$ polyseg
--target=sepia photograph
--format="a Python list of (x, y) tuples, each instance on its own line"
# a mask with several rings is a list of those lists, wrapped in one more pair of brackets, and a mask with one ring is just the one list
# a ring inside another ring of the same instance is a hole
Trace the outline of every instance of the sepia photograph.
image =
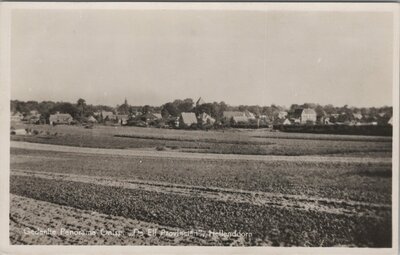
[(246, 247), (281, 248), (296, 247), (347, 248), (351, 251), (362, 247), (385, 255), (397, 252), (398, 154), (398, 29), (398, 6), (393, 4), (313, 4), (233, 3), (138, 3), (114, 4), (33, 3), (29, 5), (2, 4), (2, 68), (2, 131), (5, 142), (2, 151), (2, 183), (6, 183), (6, 202), (2, 203), (7, 229), (7, 242), (10, 247), (60, 246), (147, 246)]

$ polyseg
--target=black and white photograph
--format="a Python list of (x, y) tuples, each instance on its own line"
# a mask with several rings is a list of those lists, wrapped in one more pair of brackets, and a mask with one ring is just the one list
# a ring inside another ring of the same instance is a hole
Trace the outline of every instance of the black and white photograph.
[(287, 252), (297, 252), (289, 247), (312, 247), (345, 249), (349, 252), (358, 248), (372, 248), (365, 252), (397, 253), (398, 173), (398, 59), (399, 5), (387, 3), (378, 4), (170, 3), (51, 3), (32, 3), (28, 6), (16, 3), (4, 3), (2, 7), (2, 75), (2, 136), (5, 140), (1, 156), (2, 183), (6, 183), (6, 202), (2, 203), (7, 229), (6, 243), (11, 247), (89, 246), (132, 247), (146, 246), (159, 247), (244, 247), (281, 248)]

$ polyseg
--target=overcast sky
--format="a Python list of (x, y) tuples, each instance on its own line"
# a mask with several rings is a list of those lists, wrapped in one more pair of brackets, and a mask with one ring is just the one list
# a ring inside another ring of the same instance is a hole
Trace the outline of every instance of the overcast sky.
[(121, 104), (125, 97), (131, 105), (158, 105), (177, 99), (202, 97), (206, 102), (223, 101), (231, 105), (248, 104), (268, 105), (272, 104), (285, 105), (308, 102), (326, 104), (360, 106), (375, 106), (392, 105), (392, 68), (393, 30), (391, 13), (341, 12), (206, 11), (148, 10), (144, 11), (132, 10), (84, 10), (13, 10), (11, 36), (11, 98), (22, 100), (46, 100), (75, 102), (80, 97), (86, 99), (87, 103), (112, 105)]

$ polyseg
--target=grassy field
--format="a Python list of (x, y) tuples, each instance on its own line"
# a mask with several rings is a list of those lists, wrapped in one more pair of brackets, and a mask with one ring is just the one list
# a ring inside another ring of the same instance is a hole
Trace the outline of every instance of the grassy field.
[(388, 137), (354, 136), (321, 135), (307, 134), (303, 136), (297, 134), (273, 132), (266, 130), (237, 130), (215, 131), (192, 131), (133, 127), (113, 127), (97, 126), (93, 129), (86, 129), (74, 126), (60, 126), (52, 127), (47, 125), (29, 126), (42, 133), (37, 135), (27, 136), (12, 136), (11, 140), (39, 143), (98, 148), (141, 149), (175, 150), (185, 152), (228, 154), (267, 155), (286, 155), (290, 156), (303, 155), (350, 155), (354, 154), (372, 157), (377, 153), (379, 157), (383, 156), (391, 157), (392, 139)]
[[(35, 136), (11, 136), (12, 141), (24, 141), (50, 144), (39, 150), (32, 146), (11, 147), (11, 233), (10, 241), (15, 244), (42, 244), (46, 243), (69, 244), (102, 244), (233, 245), (300, 246), (342, 246), (391, 247), (391, 200), (392, 185), (391, 138), (317, 135), (284, 134), (261, 130), (193, 131), (122, 127), (96, 127), (92, 129), (62, 126), (55, 127), (41, 126), (43, 133)], [(146, 236), (139, 239), (126, 236), (117, 237), (75, 238), (59, 239), (55, 238), (29, 239), (21, 232), (26, 225), (33, 229), (66, 226), (79, 230), (91, 230), (101, 228), (119, 229), (126, 222), (128, 229), (152, 225), (182, 231), (199, 230), (206, 231), (237, 231), (253, 233), (251, 237), (226, 239), (206, 237), (180, 238), (166, 238), (162, 236)], [(62, 145), (68, 145), (71, 150), (61, 151), (51, 144)], [(47, 221), (57, 211), (59, 221)], [(85, 150), (81, 147), (104, 148), (108, 150)], [(253, 161), (249, 156), (236, 154), (249, 154), (259, 158)], [(36, 214), (31, 213), (32, 208), (38, 208)], [(32, 217), (23, 217), (24, 211)], [(120, 154), (121, 150), (133, 153)], [(81, 211), (83, 220), (76, 213)], [(259, 155), (283, 155), (277, 157)]]

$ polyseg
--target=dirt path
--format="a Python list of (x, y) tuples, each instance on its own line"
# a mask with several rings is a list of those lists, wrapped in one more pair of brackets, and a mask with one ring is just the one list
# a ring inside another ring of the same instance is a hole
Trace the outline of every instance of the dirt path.
[(184, 185), (131, 179), (124, 180), (108, 177), (98, 177), (81, 175), (38, 172), (12, 169), (11, 175), (29, 176), (47, 179), (88, 183), (106, 186), (119, 187), (128, 189), (141, 190), (194, 197), (201, 197), (209, 199), (227, 202), (249, 203), (253, 205), (268, 206), (290, 209), (325, 212), (325, 213), (347, 215), (353, 215), (375, 217), (381, 217), (391, 210), (391, 204), (368, 203), (348, 200), (332, 199), (305, 196), (274, 193), (260, 192), (221, 188)]
[(147, 157), (177, 158), (202, 159), (242, 160), (263, 161), (275, 161), (298, 162), (332, 162), (367, 163), (391, 163), (391, 158), (381, 158), (347, 157), (337, 157), (315, 156), (286, 156), (264, 155), (249, 155), (227, 154), (196, 153), (195, 153), (164, 151), (157, 151), (125, 149), (110, 149), (94, 148), (78, 147), (46, 144), (11, 141), (10, 147), (14, 148), (18, 148), (42, 151), (51, 151), (77, 153), (96, 154), (118, 155), (142, 157)]
[(10, 220), (10, 240), (11, 244), (59, 245), (61, 244), (65, 245), (69, 244), (76, 245), (183, 245), (187, 244), (194, 245), (245, 245), (245, 240), (243, 237), (231, 238), (213, 235), (209, 235), (206, 231), (202, 232), (189, 232), (192, 230), (184, 230), (136, 220), (68, 207), (15, 195), (11, 195)]

